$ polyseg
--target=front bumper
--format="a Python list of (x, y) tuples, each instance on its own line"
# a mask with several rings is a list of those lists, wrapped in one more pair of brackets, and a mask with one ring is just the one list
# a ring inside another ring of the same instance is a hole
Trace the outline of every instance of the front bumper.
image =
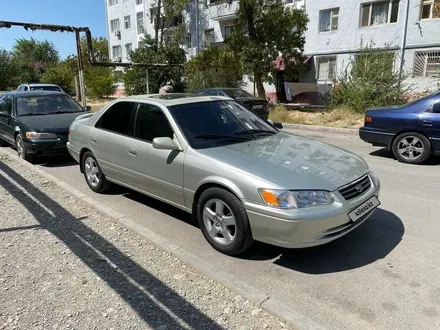
[(260, 241), (277, 246), (288, 248), (302, 248), (315, 246), (325, 244), (343, 236), (353, 230), (367, 220), (374, 212), (374, 210), (370, 212), (355, 222), (352, 222), (348, 215), (353, 210), (366, 201), (374, 196), (379, 197), (380, 188), (380, 184), (377, 178), (371, 172), (372, 187), (361, 196), (346, 202), (337, 191), (333, 192), (335, 200), (333, 204), (325, 206), (313, 207), (306, 209), (282, 210), (271, 208), (264, 205), (245, 202), (245, 208), (246, 208), (254, 239)]
[(54, 140), (40, 141), (24, 139), (23, 140), (27, 155), (38, 156), (60, 156), (69, 155), (66, 147), (66, 140)]

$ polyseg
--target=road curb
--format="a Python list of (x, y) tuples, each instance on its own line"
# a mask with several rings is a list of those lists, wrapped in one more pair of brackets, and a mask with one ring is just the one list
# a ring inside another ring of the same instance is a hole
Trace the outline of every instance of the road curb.
[(299, 312), (287, 306), (283, 302), (271, 297), (257, 287), (250, 285), (236, 276), (215, 267), (196, 255), (177, 245), (160, 235), (139, 224), (131, 219), (96, 200), (91, 196), (84, 193), (62, 180), (16, 156), (14, 150), (2, 148), (0, 154), (8, 156), (37, 173), (45, 179), (54, 183), (68, 193), (83, 201), (96, 210), (106, 216), (120, 223), (127, 228), (146, 238), (148, 241), (165, 251), (175, 256), (185, 263), (201, 272), (206, 276), (214, 280), (263, 308), (287, 322), (296, 328), (302, 330), (325, 330), (328, 329)]
[(319, 132), (326, 132), (342, 134), (353, 135), (359, 135), (359, 129), (339, 128), (323, 126), (305, 125), (295, 124), (291, 124), (283, 123), (283, 127), (286, 129), (306, 130), (310, 131)]

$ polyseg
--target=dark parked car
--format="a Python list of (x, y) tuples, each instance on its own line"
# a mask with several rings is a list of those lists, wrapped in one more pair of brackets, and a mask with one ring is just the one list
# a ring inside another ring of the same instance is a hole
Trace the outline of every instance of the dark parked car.
[(64, 93), (58, 92), (39, 91), (35, 92), (30, 91), (28, 92), (13, 92), (4, 94), (0, 98), (0, 145), (10, 144), (16, 147), (18, 155), (24, 159), (31, 160), (35, 156), (49, 156), (67, 154), (66, 143), (68, 139), (68, 131), (71, 124), (75, 119), (90, 108), (84, 109), (74, 100)]
[(206, 89), (203, 89), (196, 92), (198, 94), (213, 96), (222, 96), (229, 97), (233, 99), (250, 110), (261, 118), (267, 120), (269, 115), (268, 102), (267, 100), (257, 98), (251, 94), (241, 89), (237, 88), (210, 88)]
[(364, 127), (360, 128), (360, 138), (363, 140), (376, 146), (382, 146), (387, 148), (392, 151), (398, 160), (405, 163), (418, 164), (425, 162), (432, 154), (436, 155), (440, 155), (440, 92), (438, 92), (412, 102), (406, 105), (373, 109), (369, 109), (366, 113)]

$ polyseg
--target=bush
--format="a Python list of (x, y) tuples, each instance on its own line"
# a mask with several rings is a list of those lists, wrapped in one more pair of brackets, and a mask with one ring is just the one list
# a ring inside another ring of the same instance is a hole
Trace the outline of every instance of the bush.
[[(399, 84), (399, 74), (393, 69), (395, 58), (395, 54), (387, 49), (381, 50), (375, 49), (373, 44), (365, 46), (361, 45), (361, 49), (359, 54), (351, 58), (349, 63), (343, 74), (336, 79), (334, 88), (332, 92), (329, 106), (332, 108), (343, 106), (350, 108), (357, 112), (363, 113), (369, 107), (387, 106), (407, 103), (406, 96), (410, 90), (411, 86), (404, 88), (403, 84)], [(403, 75), (402, 80), (406, 77)]]
[(87, 89), (87, 95), (92, 98), (99, 99), (105, 97), (107, 98), (115, 93), (116, 89), (114, 82), (113, 74), (111, 69), (103, 67), (90, 67), (86, 69), (84, 77), (85, 77), (85, 82)]
[(55, 84), (61, 87), (66, 93), (70, 93), (74, 90), (75, 86), (74, 79), (75, 81), (75, 71), (71, 67), (69, 63), (64, 62), (60, 62), (60, 63), (48, 68), (44, 74), (42, 75), (41, 82)]

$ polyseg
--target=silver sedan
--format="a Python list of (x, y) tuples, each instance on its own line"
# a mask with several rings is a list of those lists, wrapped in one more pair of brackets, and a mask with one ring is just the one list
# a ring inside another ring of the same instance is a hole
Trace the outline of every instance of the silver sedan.
[(346, 234), (368, 219), (379, 205), (379, 181), (362, 158), (354, 154), (327, 144), (280, 131), (268, 122), (262, 120), (231, 99), (221, 97), (197, 96), (167, 94), (161, 95), (128, 97), (113, 101), (94, 114), (81, 115), (70, 127), (68, 149), (73, 158), (78, 161), (87, 183), (94, 192), (102, 193), (113, 183), (138, 191), (191, 213), (206, 239), (217, 251), (235, 256), (250, 247), (254, 240), (289, 248), (303, 248), (327, 243)]

